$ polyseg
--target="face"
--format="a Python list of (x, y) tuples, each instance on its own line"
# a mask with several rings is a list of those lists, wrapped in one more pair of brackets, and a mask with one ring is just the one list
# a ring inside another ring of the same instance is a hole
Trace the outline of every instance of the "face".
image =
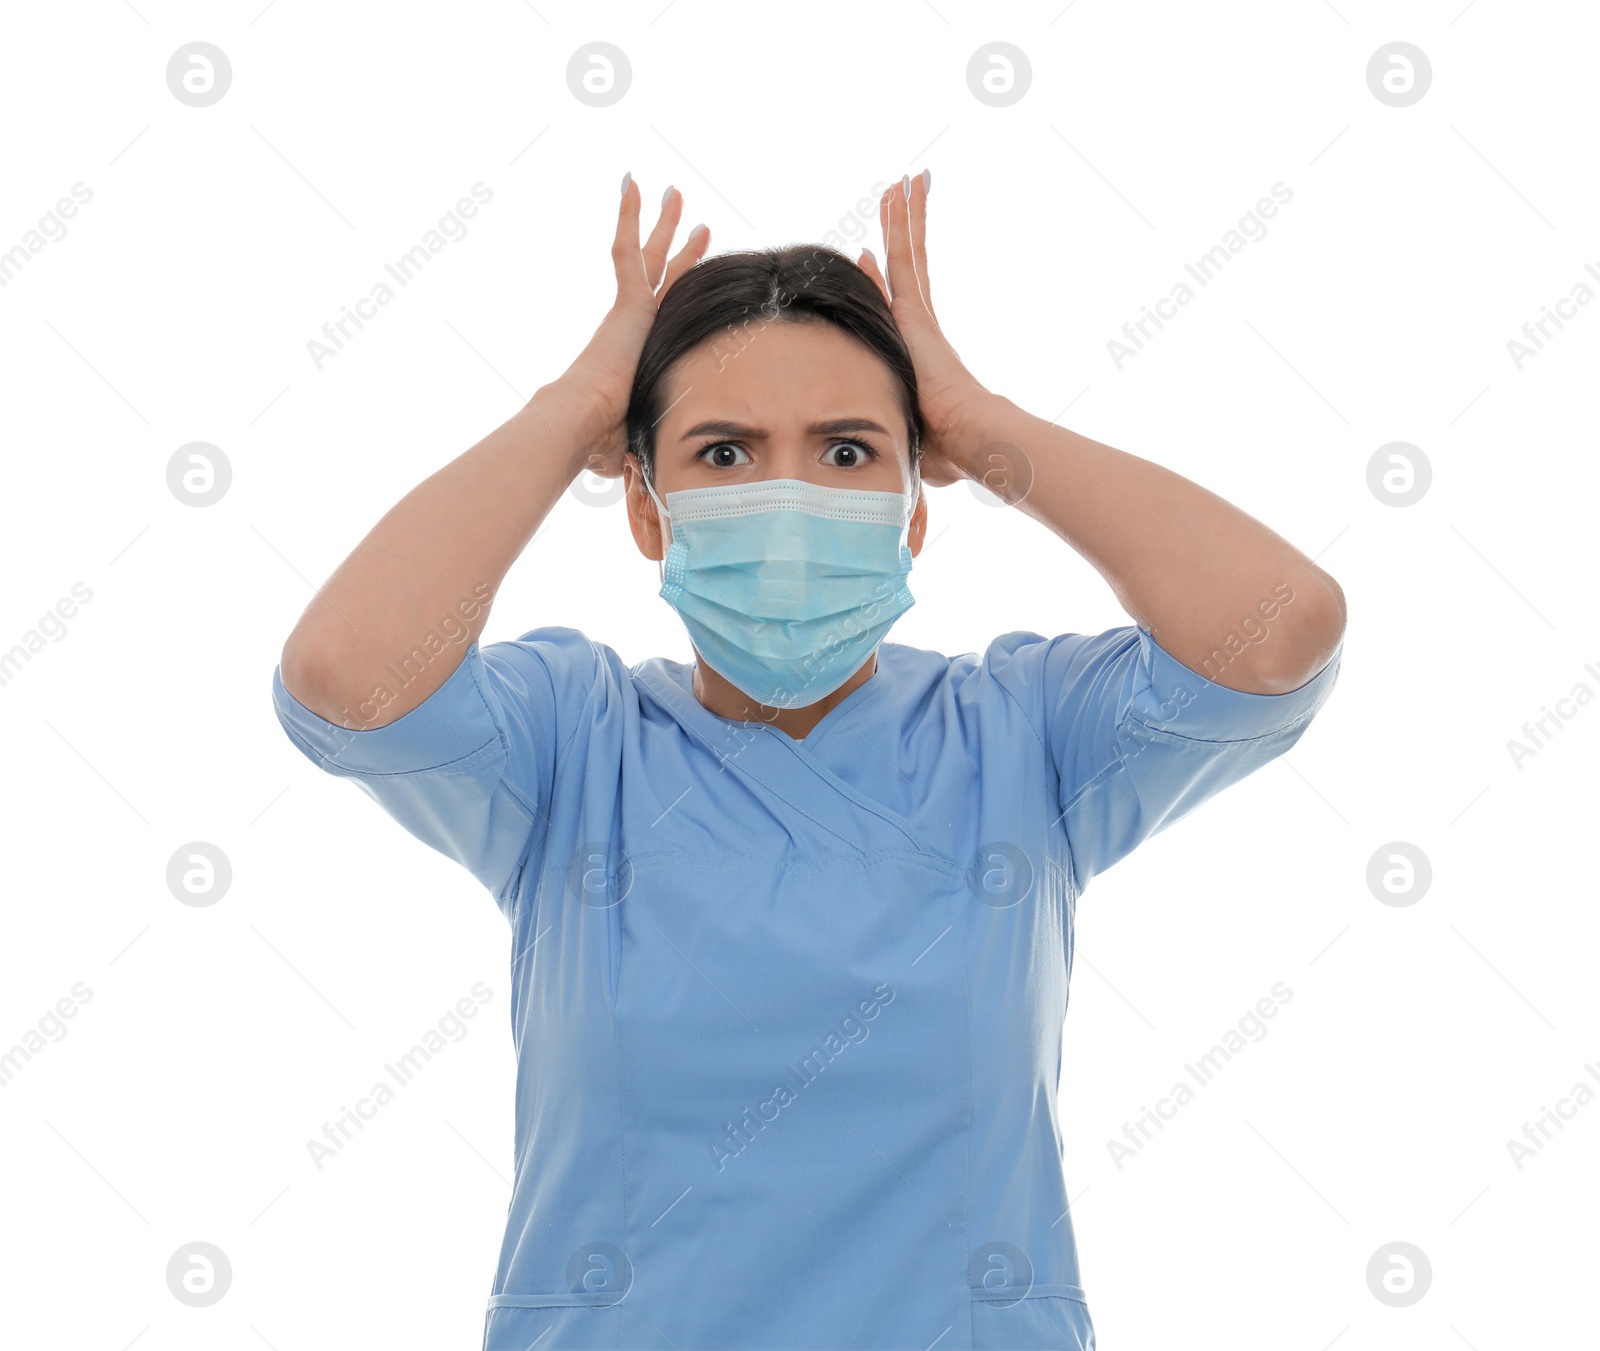
[[(823, 486), (909, 494), (913, 485), (907, 427), (894, 377), (872, 350), (828, 322), (777, 322), (753, 330), (746, 346), (734, 352), (727, 338), (710, 341), (684, 355), (670, 375), (664, 403), (668, 410), (656, 428), (655, 489), (664, 502), (671, 491), (779, 478), (797, 479)], [(664, 521), (644, 487), (637, 462), (631, 454), (623, 458), (630, 523), (637, 544), (647, 558), (661, 560), (671, 542), (670, 521)], [(906, 543), (914, 556), (922, 549), (928, 506), (919, 489)]]

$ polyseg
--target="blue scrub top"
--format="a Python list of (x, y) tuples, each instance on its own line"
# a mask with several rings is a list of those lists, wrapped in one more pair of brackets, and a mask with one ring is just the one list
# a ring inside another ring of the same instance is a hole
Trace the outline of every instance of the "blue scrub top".
[(1063, 1175), (1058, 1085), (1077, 899), (1090, 880), (1155, 832), (1292, 747), (1332, 690), (1343, 648), (1301, 689), (1273, 696), (1235, 692), (1187, 669), (1137, 626), (1090, 635), (1011, 632), (956, 658), (885, 641), (877, 670), (799, 742), (764, 724), (725, 720), (694, 698), (690, 664), (652, 658), (633, 667), (574, 628), (548, 627), (468, 652), (446, 682), (420, 706), (384, 728), (348, 731), (304, 708), (273, 674), (275, 712), (294, 743), (326, 772), (353, 780), (411, 833), (472, 871), (511, 925), (511, 1023), (517, 1054), (514, 1192), (486, 1316), (484, 1351), (569, 1348), (1094, 1348)]

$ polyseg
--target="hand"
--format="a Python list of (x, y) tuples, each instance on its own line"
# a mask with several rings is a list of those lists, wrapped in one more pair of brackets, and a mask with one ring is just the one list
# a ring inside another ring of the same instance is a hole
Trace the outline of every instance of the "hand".
[(929, 430), (921, 466), (922, 481), (930, 486), (945, 486), (972, 476), (963, 467), (981, 439), (967, 425), (991, 395), (966, 368), (943, 334), (931, 305), (925, 238), (927, 190), (921, 174), (910, 179), (911, 193), (908, 201), (901, 183), (895, 183), (880, 197), (880, 218), (888, 267), (887, 283), (871, 252), (864, 251), (858, 263), (882, 290), (913, 359), (922, 411)]
[(709, 228), (700, 224), (690, 232), (682, 249), (667, 264), (666, 257), (681, 215), (682, 194), (669, 186), (657, 223), (642, 248), (639, 243), (641, 189), (631, 178), (621, 196), (617, 228), (611, 251), (617, 283), (617, 298), (588, 344), (556, 384), (562, 396), (573, 400), (582, 408), (588, 471), (603, 478), (621, 478), (624, 452), (627, 448), (626, 413), (640, 354), (655, 319), (658, 304), (672, 284), (704, 255), (709, 242)]

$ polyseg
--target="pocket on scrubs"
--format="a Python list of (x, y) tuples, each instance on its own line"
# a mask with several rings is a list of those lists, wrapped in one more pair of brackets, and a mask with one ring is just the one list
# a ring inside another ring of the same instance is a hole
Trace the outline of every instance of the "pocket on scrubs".
[(1083, 1289), (1072, 1285), (1036, 1285), (1023, 1299), (986, 1297), (974, 1288), (971, 1303), (973, 1332), (972, 1347), (979, 1351), (1095, 1351), (1095, 1337)]
[(616, 1307), (573, 1306), (570, 1296), (552, 1296), (549, 1306), (539, 1304), (536, 1297), (528, 1297), (526, 1305), (506, 1305), (491, 1307), (487, 1312), (483, 1351), (554, 1351), (567, 1348), (589, 1351), (618, 1346), (618, 1311)]

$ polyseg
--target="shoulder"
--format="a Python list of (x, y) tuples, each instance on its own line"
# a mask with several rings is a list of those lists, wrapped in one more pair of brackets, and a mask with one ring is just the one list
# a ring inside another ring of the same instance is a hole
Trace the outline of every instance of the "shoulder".
[(1111, 660), (1140, 646), (1138, 628), (1129, 625), (1095, 634), (1065, 633), (1049, 637), (1029, 630), (1012, 630), (990, 639), (981, 650), (975, 649), (952, 656), (899, 644), (884, 643), (880, 651), (896, 675), (914, 682), (943, 683), (968, 699), (1007, 697), (1026, 701), (1051, 682), (1057, 683), (1074, 667), (1088, 667)]
[(565, 626), (543, 626), (525, 632), (513, 639), (502, 640), (481, 646), (480, 651), (485, 662), (510, 671), (537, 672), (550, 680), (558, 693), (591, 687), (597, 683), (621, 685), (628, 680), (628, 668), (618, 653), (608, 645), (594, 640), (580, 630)]
[(631, 673), (620, 655), (612, 648), (569, 626), (544, 626), (523, 632), (518, 637), (485, 644), (479, 650), (479, 668), (504, 730), (548, 740), (551, 751), (564, 752), (584, 728), (604, 723), (636, 702)]
[(1032, 714), (1045, 678), (1045, 663), (1054, 641), (1028, 631), (1012, 631), (989, 640), (983, 647), (951, 655), (903, 644), (883, 643), (880, 648), (881, 673), (893, 682), (900, 707), (930, 712), (939, 706), (961, 719), (1002, 717), (1008, 724), (1022, 713), (1030, 724), (1038, 721)]

